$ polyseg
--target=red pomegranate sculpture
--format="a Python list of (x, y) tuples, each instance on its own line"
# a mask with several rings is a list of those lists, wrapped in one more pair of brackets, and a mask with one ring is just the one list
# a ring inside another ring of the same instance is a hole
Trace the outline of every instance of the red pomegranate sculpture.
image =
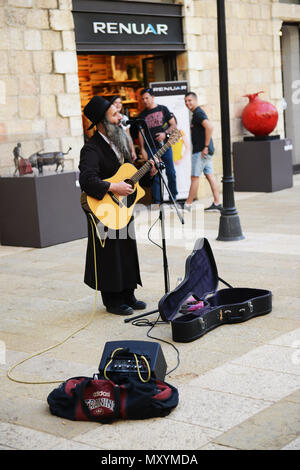
[(273, 131), (277, 124), (278, 120), (278, 112), (275, 106), (268, 102), (264, 101), (259, 98), (259, 94), (264, 92), (262, 91), (257, 93), (244, 95), (244, 96), (249, 98), (249, 102), (243, 110), (242, 115), (242, 121), (245, 128), (256, 136), (265, 136), (269, 134)]

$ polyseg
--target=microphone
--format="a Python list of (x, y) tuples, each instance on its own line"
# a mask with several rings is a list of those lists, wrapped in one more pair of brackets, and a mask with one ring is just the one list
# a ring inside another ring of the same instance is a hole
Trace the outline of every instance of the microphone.
[(136, 118), (134, 119), (130, 119), (126, 116), (123, 116), (122, 120), (121, 118), (121, 124), (125, 126), (136, 124), (137, 125), (141, 122), (145, 122), (143, 121), (145, 120)]

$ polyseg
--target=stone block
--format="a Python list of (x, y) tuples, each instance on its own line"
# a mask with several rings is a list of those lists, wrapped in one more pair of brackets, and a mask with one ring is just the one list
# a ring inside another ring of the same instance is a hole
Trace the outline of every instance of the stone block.
[(60, 146), (60, 142), (58, 138), (50, 138), (48, 139), (44, 139), (43, 142), (43, 151), (46, 152), (53, 152), (58, 151), (61, 149)]
[(19, 84), (19, 90), (18, 94), (21, 95), (37, 95), (39, 92), (39, 81), (37, 76), (33, 74), (29, 74), (31, 75), (22, 75), (24, 76), (18, 78)]
[(76, 74), (66, 74), (65, 76), (66, 92), (69, 93), (80, 93), (79, 86), (79, 82), (78, 75)]
[(40, 113), (42, 117), (53, 117), (57, 116), (57, 108), (55, 95), (42, 95), (40, 98)]
[(73, 17), (71, 11), (63, 10), (49, 10), (50, 20), (50, 25), (53, 30), (58, 31), (66, 31), (74, 29), (74, 24)]
[(282, 87), (281, 83), (272, 83), (270, 86), (270, 98), (275, 99), (282, 99)]
[(199, 75), (199, 83), (201, 86), (205, 86), (205, 85), (209, 86), (211, 84), (212, 76), (212, 75), (210, 70), (202, 70), (204, 71), (200, 71), (198, 77)]
[(10, 26), (21, 27), (26, 25), (27, 14), (28, 12), (25, 8), (21, 8), (7, 7), (4, 13), (4, 16), (6, 25)]
[(52, 53), (49, 51), (34, 51), (33, 54), (33, 64), (34, 72), (39, 73), (51, 73), (52, 71), (53, 66), (52, 59)]
[(195, 34), (200, 35), (202, 32), (202, 23), (201, 19), (197, 18), (195, 18), (187, 17), (185, 23), (185, 30), (190, 34)]
[(17, 97), (13, 96), (8, 96), (7, 95), (5, 104), (1, 104), (0, 107), (0, 121), (6, 122), (4, 121), (11, 119), (12, 119), (16, 117), (18, 112), (18, 106)]
[(0, 51), (0, 72), (1, 74), (5, 74), (8, 73), (8, 55), (6, 51)]
[(70, 128), (72, 137), (73, 136), (82, 136), (83, 134), (83, 128), (82, 117), (80, 116), (74, 116), (69, 118), (70, 122)]
[(200, 58), (202, 65), (203, 69), (210, 69), (217, 68), (218, 66), (218, 56), (217, 52), (204, 52), (200, 54), (201, 60)]
[(55, 72), (60, 73), (76, 73), (78, 72), (76, 51), (55, 51), (54, 54), (54, 66)]
[[(7, 130), (7, 134), (15, 138), (15, 141), (18, 142), (20, 138), (20, 136), (30, 136), (32, 132), (32, 120), (26, 119), (19, 119), (16, 115), (12, 120), (11, 116), (6, 122)], [(22, 154), (25, 158), (28, 155), (26, 151), (26, 146), (25, 142), (22, 142)], [(9, 155), (11, 156), (12, 154), (12, 150), (11, 148)]]
[(2, 75), (1, 78), (1, 91), (2, 95), (4, 91), (5, 94), (5, 98), (7, 96), (16, 96), (18, 93), (18, 81), (16, 77), (13, 77), (9, 75)]
[(229, 32), (229, 33), (227, 36), (227, 42), (228, 50), (233, 51), (238, 50), (236, 51), (240, 51), (241, 45), (243, 39), (242, 35), (236, 34), (234, 30), (233, 32)]
[(69, 125), (68, 120), (60, 117), (51, 117), (46, 120), (47, 135), (49, 138), (56, 137), (62, 137), (69, 134)]
[(46, 50), (58, 50), (62, 48), (62, 45), (61, 36), (60, 32), (52, 31), (48, 30), (50, 31), (42, 31), (42, 41), (43, 49)]
[(266, 20), (270, 20), (271, 18), (271, 5), (262, 5), (264, 4), (260, 5), (261, 14), (261, 18)]
[(47, 29), (49, 28), (48, 11), (45, 9), (41, 9), (37, 10), (32, 10), (28, 12), (27, 19), (27, 27), (30, 28)]
[(59, 75), (51, 74), (44, 74), (46, 75), (41, 75), (40, 79), (41, 89), (41, 93), (42, 95), (55, 94), (63, 93), (64, 91), (64, 85), (63, 76)]
[(62, 10), (70, 10), (68, 11), (72, 10), (72, 0), (58, 0), (59, 9)]
[(31, 8), (33, 5), (33, 0), (9, 0), (8, 2), (10, 6), (16, 7)]
[(201, 17), (206, 18), (207, 16), (207, 2), (201, 1), (202, 2), (197, 1), (199, 2), (192, 2), (194, 3), (193, 16), (197, 17)]
[(80, 95), (60, 94), (57, 97), (58, 109), (59, 115), (63, 117), (77, 116), (81, 115), (81, 108)]
[[(32, 66), (31, 55), (29, 52), (23, 51), (11, 51), (8, 58), (9, 68), (10, 72), (13, 74), (21, 74), (32, 73), (33, 69)], [(1, 60), (0, 63), (2, 62)]]
[[(44, 119), (37, 118), (30, 121), (32, 126), (32, 130), (31, 133), (33, 137), (35, 136), (37, 137), (44, 136), (46, 132), (46, 126), (45, 119)], [(31, 153), (33, 153), (32, 151)]]
[(57, 8), (57, 0), (35, 0), (36, 7), (38, 8), (53, 9)]
[(2, 28), (0, 31), (0, 50), (9, 50), (10, 48), (10, 44), (9, 37), (7, 33), (7, 27), (6, 29)]
[(201, 34), (210, 34), (214, 31), (217, 31), (217, 23), (216, 19), (206, 18), (201, 20)]
[(189, 74), (189, 80), (191, 88), (200, 86), (199, 85), (199, 72), (197, 71), (191, 70)]
[(66, 50), (72, 50), (70, 51), (76, 50), (76, 46), (75, 37), (74, 31), (62, 31), (63, 49)]
[(39, 101), (38, 97), (32, 96), (20, 96), (19, 99), (19, 114), (21, 118), (26, 119), (31, 119), (35, 118), (38, 114), (39, 110)]
[(24, 48), (23, 33), (22, 29), (16, 28), (9, 28), (6, 32), (6, 33), (8, 37), (10, 46), (10, 50), (23, 50)]

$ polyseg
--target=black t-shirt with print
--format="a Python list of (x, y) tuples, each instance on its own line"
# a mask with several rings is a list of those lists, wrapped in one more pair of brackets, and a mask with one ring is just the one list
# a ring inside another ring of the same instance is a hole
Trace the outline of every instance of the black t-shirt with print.
[[(205, 145), (205, 129), (202, 124), (204, 120), (208, 119), (207, 115), (203, 109), (199, 105), (193, 113), (191, 124), (191, 133), (193, 148), (193, 153), (201, 152)], [(213, 155), (214, 149), (213, 140), (211, 139), (209, 144), (208, 151), (209, 155)]]
[[(169, 120), (174, 116), (165, 105), (158, 105), (152, 109), (146, 109), (140, 113), (139, 118), (144, 119), (147, 125), (144, 129), (146, 137), (150, 144), (152, 148), (153, 146), (152, 138), (156, 148), (159, 149), (161, 145), (155, 138), (157, 133), (166, 132), (169, 126)], [(152, 139), (149, 135), (148, 129), (149, 129)], [(147, 149), (147, 146), (145, 142), (145, 149)]]

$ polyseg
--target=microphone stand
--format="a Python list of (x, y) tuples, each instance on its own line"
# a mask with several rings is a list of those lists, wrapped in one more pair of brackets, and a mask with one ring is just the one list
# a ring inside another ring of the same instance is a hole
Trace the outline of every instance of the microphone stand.
[[(160, 197), (159, 216), (161, 228), (162, 241), (163, 259), (164, 275), (165, 289), (165, 293), (169, 292), (170, 289), (168, 273), (168, 264), (166, 248), (165, 229), (165, 218), (163, 204), (163, 187), (165, 187), (169, 195), (171, 201), (176, 210), (179, 219), (182, 224), (184, 224), (184, 219), (180, 213), (176, 203), (172, 194), (171, 193), (167, 183), (162, 172), (165, 167), (163, 163), (155, 161), (153, 152), (151, 147), (147, 139), (142, 125), (137, 120), (135, 123), (138, 127), (146, 144), (150, 154), (150, 158), (154, 161), (155, 168), (156, 168), (159, 176), (160, 184)], [(130, 322), (136, 319), (144, 317), (159, 311), (160, 310), (156, 309), (151, 311), (138, 315), (134, 317), (127, 318), (123, 321), (126, 323)], [(150, 136), (152, 137), (146, 122), (145, 122)]]

